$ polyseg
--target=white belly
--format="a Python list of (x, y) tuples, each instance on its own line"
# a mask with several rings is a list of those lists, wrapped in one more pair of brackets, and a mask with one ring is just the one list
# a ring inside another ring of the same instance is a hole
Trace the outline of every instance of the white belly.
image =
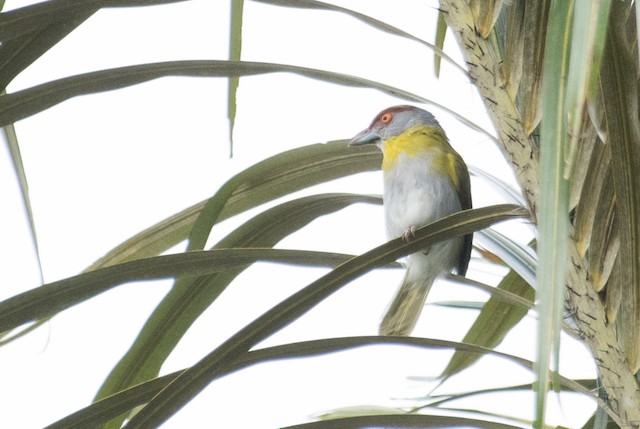
[[(387, 233), (389, 240), (403, 235), (405, 231), (413, 226), (420, 227), (461, 210), (460, 202), (453, 184), (449, 178), (438, 175), (428, 168), (429, 163), (424, 159), (408, 159), (401, 155), (394, 169), (384, 173), (384, 205)], [(425, 250), (408, 256), (406, 263), (408, 271), (407, 278), (412, 279), (418, 279), (449, 271), (457, 266), (464, 239), (460, 237), (439, 243)]]
[(388, 239), (400, 237), (411, 226), (419, 227), (461, 210), (460, 202), (452, 182), (449, 178), (434, 174), (432, 170), (428, 168), (429, 162), (424, 159), (415, 158), (407, 159), (405, 155), (400, 155), (394, 168), (384, 173), (384, 206)]

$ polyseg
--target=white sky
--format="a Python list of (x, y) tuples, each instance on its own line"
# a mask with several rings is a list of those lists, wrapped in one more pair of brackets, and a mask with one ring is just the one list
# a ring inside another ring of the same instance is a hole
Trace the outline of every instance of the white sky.
[[(230, 176), (269, 156), (294, 147), (350, 137), (368, 125), (378, 110), (405, 102), (371, 90), (340, 87), (287, 74), (241, 78), (233, 159), (228, 158), (225, 79), (166, 78), (116, 91), (72, 99), (16, 124), (29, 183), (46, 283), (78, 273), (115, 246), (145, 228), (213, 194)], [(451, 354), (396, 348), (363, 349), (319, 358), (259, 365), (218, 380), (162, 427), (253, 427), (274, 428), (307, 421), (310, 415), (339, 407), (359, 405), (399, 406), (414, 403), (395, 399), (424, 395), (429, 389), (424, 383), (408, 380), (407, 376), (436, 376)], [(66, 311), (33, 334), (0, 349), (0, 403), (4, 403), (0, 427), (40, 428), (88, 404), (109, 371), (130, 345), (146, 318), (169, 288), (169, 281), (125, 285)], [(418, 44), (379, 32), (352, 18), (334, 13), (280, 8), (246, 1), (242, 59), (308, 66), (374, 79), (431, 98), (491, 130), (491, 125), (471, 84), (444, 62), (441, 81), (433, 77), (432, 52)], [(124, 65), (178, 59), (227, 59), (229, 1), (197, 0), (165, 6), (100, 11), (16, 79), (9, 88), (11, 92), (59, 77)], [(326, 271), (260, 265), (247, 270), (195, 324), (163, 367), (163, 373), (189, 366), (258, 315)], [(403, 273), (397, 269), (365, 275), (264, 344), (337, 336), (376, 334), (379, 320)], [(355, 206), (320, 220), (280, 243), (280, 248), (309, 248), (359, 254), (385, 241), (382, 214), (378, 207)], [(0, 255), (3, 260), (1, 299), (37, 286), (38, 280), (25, 219), (6, 150), (0, 158), (5, 220), (1, 225)], [(435, 34), (435, 1), (404, 1), (395, 12), (388, 1), (354, 0), (339, 3), (397, 26), (430, 42)], [(433, 111), (466, 161), (508, 181), (511, 176), (493, 143), (438, 109), (426, 107)], [(476, 314), (428, 306), (414, 335), (460, 340)], [(529, 373), (490, 358), (478, 365), (474, 372), (451, 380), (442, 391), (468, 385), (473, 379), (482, 388), (487, 373), (507, 383), (533, 381)], [(533, 322), (530, 317), (510, 334), (499, 349), (532, 358), (534, 348)], [(311, 191), (381, 193), (380, 175), (372, 173), (330, 184)], [(556, 417), (568, 426), (581, 424), (593, 404), (567, 396), (550, 407), (564, 409)], [(507, 407), (503, 396), (478, 400), (492, 410), (518, 414), (532, 410), (531, 395), (510, 396)], [(441, 283), (432, 292), (428, 301), (484, 299), (483, 293)], [(593, 377), (591, 364), (576, 365), (573, 359), (585, 349), (574, 346), (567, 354), (573, 364), (562, 367), (568, 377)], [(494, 190), (474, 179), (473, 195), (476, 206), (502, 202)], [(486, 266), (473, 261), (468, 276), (493, 283), (498, 277), (486, 271)], [(248, 217), (227, 221), (212, 237), (219, 238)], [(462, 62), (450, 36), (445, 50)], [(525, 243), (529, 237), (526, 227), (513, 229)], [(21, 6), (26, 2), (7, 0), (5, 10)]]

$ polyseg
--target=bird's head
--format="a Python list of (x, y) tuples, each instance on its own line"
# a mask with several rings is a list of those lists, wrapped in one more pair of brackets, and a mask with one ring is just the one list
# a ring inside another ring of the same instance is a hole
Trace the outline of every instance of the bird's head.
[(405, 105), (401, 105), (388, 108), (379, 113), (374, 119), (370, 126), (356, 135), (349, 143), (350, 146), (354, 146), (368, 144), (376, 144), (382, 148), (384, 141), (400, 135), (409, 129), (421, 125), (426, 126), (441, 127), (431, 112), (413, 106)]

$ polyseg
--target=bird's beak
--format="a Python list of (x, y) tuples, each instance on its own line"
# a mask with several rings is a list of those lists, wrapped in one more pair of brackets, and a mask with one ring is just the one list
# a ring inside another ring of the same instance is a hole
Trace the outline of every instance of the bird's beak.
[(380, 137), (377, 131), (367, 128), (352, 138), (349, 143), (349, 146), (356, 146), (368, 144), (376, 144), (380, 142)]

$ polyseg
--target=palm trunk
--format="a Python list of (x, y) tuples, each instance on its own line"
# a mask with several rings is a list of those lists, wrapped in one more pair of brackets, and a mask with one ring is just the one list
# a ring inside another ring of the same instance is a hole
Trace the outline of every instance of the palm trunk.
[[(518, 108), (509, 84), (503, 77), (502, 57), (491, 37), (482, 38), (483, 31), (477, 29), (472, 11), (466, 1), (440, 0), (441, 8), (448, 27), (452, 30), (465, 58), (471, 79), (476, 86), (485, 103), (488, 112), (498, 133), (498, 145), (513, 168), (531, 212), (532, 222), (536, 219), (540, 172), (537, 147), (530, 137), (525, 124), (532, 122), (521, 116), (522, 108)], [(607, 323), (605, 304), (599, 296), (588, 273), (585, 258), (581, 257), (575, 242), (571, 240), (569, 247), (570, 262), (566, 280), (568, 306), (573, 312), (581, 336), (589, 347), (594, 356), (607, 399), (600, 401), (600, 405), (621, 428), (636, 427), (640, 424), (640, 390), (636, 379), (625, 357), (625, 352), (618, 340), (615, 327)]]

